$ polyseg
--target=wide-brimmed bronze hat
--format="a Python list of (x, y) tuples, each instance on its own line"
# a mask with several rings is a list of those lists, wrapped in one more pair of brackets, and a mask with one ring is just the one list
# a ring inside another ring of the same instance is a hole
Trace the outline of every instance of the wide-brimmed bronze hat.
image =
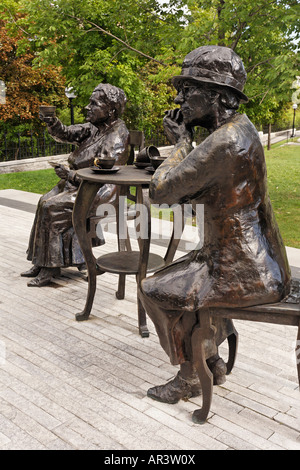
[(203, 82), (227, 87), (235, 91), (243, 102), (248, 102), (248, 97), (242, 92), (246, 81), (247, 75), (241, 58), (231, 49), (226, 47), (210, 45), (208, 46), (202, 46), (192, 51), (184, 58), (182, 69), (182, 74), (173, 78), (173, 83), (176, 89), (184, 79), (194, 82)]

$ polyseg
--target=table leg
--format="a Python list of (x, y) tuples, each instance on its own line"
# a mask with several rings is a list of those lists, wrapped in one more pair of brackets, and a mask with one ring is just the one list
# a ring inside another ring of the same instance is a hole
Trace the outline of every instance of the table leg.
[[(129, 238), (128, 233), (127, 221), (124, 220), (126, 215), (127, 209), (126, 198), (128, 190), (128, 186), (122, 185), (119, 190), (119, 204), (116, 205), (117, 230), (118, 238), (118, 247), (119, 251), (131, 251), (131, 247)], [(125, 294), (126, 274), (119, 274), (118, 289), (116, 293), (116, 298), (120, 300), (125, 298)], [(125, 205), (120, 206), (121, 199)], [(120, 216), (124, 218), (121, 223)]]
[(76, 314), (76, 320), (79, 321), (87, 320), (91, 311), (96, 289), (96, 282), (97, 270), (96, 259), (93, 254), (92, 247), (92, 241), (87, 232), (86, 220), (93, 201), (101, 184), (94, 184), (87, 181), (82, 181), (77, 194), (73, 212), (73, 225), (86, 263), (88, 274), (88, 290), (86, 302), (84, 309), (82, 312)]
[(212, 399), (213, 387), (213, 375), (208, 366), (207, 365), (205, 351), (205, 342), (209, 339), (213, 339), (215, 336), (215, 328), (212, 326), (209, 311), (201, 311), (199, 318), (199, 323), (195, 328), (192, 334), (192, 343), (193, 361), (200, 380), (202, 391), (202, 408), (194, 411), (192, 419), (196, 424), (204, 424), (207, 418), (210, 408)]
[(147, 326), (146, 317), (146, 312), (140, 299), (140, 291), (141, 281), (146, 277), (148, 261), (150, 249), (151, 225), (151, 212), (150, 201), (148, 195), (148, 189), (143, 189), (140, 185), (137, 189), (137, 204), (142, 204), (146, 208), (147, 220), (140, 221), (147, 224), (147, 229), (144, 233), (144, 227), (140, 227), (140, 234), (147, 233), (147, 237), (144, 239), (139, 238), (140, 254), (139, 267), (137, 277), (137, 298), (138, 316), (138, 320), (139, 332), (142, 337), (149, 337), (149, 331)]
[(144, 338), (145, 337), (149, 337), (150, 334), (147, 326), (146, 313), (146, 312), (142, 303), (139, 297), (139, 295), (137, 295), (137, 299), (138, 317), (138, 323), (140, 336)]
[[(173, 210), (173, 229), (169, 244), (164, 258), (166, 265), (170, 264), (173, 260), (180, 242), (182, 234), (184, 230), (185, 222), (184, 210), (184, 206), (179, 206)], [(180, 234), (178, 229), (180, 226)]]
[(126, 275), (124, 274), (119, 274), (118, 288), (115, 295), (118, 300), (121, 300), (125, 298), (125, 293)]

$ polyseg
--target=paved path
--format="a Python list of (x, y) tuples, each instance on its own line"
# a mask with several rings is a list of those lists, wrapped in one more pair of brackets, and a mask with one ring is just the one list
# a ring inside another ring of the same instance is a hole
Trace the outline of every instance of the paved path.
[[(211, 412), (207, 423), (201, 426), (191, 423), (192, 411), (202, 404), (200, 397), (173, 405), (160, 404), (145, 396), (149, 386), (166, 382), (176, 374), (177, 368), (170, 365), (168, 359), (160, 346), (152, 324), (149, 319), (150, 338), (141, 339), (137, 332), (136, 287), (133, 276), (127, 278), (125, 300), (116, 300), (115, 295), (117, 277), (108, 273), (98, 277), (98, 288), (91, 318), (86, 322), (77, 323), (73, 316), (84, 306), (87, 284), (82, 275), (75, 269), (63, 270), (62, 276), (50, 286), (39, 289), (27, 287), (25, 279), (18, 274), (29, 267), (25, 253), (38, 195), (7, 190), (0, 192), (0, 218), (1, 222), (0, 259), (0, 449), (40, 449), (165, 450), (223, 450), (230, 449), (255, 450), (300, 449), (300, 402), (294, 352), (297, 328), (283, 326), (235, 321), (239, 334), (239, 351), (236, 366), (224, 385), (215, 387)], [(300, 263), (299, 250), (288, 250), (294, 272), (299, 273)], [(96, 250), (115, 250), (114, 236), (106, 233), (107, 242), (105, 246)], [(153, 250), (161, 251), (163, 247), (156, 245)]]

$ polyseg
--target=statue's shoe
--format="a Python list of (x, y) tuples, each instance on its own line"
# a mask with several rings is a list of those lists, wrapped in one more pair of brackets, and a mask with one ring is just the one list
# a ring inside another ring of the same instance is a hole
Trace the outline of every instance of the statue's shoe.
[(88, 270), (87, 269), (86, 263), (83, 263), (79, 265), (78, 264), (77, 268), (80, 272)]
[[(179, 371), (174, 379), (163, 385), (152, 387), (147, 392), (147, 396), (155, 400), (166, 403), (173, 404), (177, 403), (180, 399), (187, 400), (192, 397), (200, 396), (202, 392), (200, 381), (198, 375), (195, 373), (190, 379), (184, 379)], [(226, 366), (222, 358), (215, 357), (208, 361), (208, 366), (213, 374), (213, 381), (214, 385), (222, 385), (226, 380)]]
[(227, 368), (225, 363), (222, 358), (218, 358), (218, 359), (211, 362), (208, 359), (207, 363), (209, 368), (213, 374), (213, 384), (216, 385), (220, 385), (226, 382), (226, 376)]
[(39, 273), (41, 269), (41, 267), (34, 265), (29, 269), (30, 270), (21, 273), (21, 276), (24, 277), (34, 277), (38, 276)]
[(177, 403), (181, 399), (186, 400), (192, 397), (200, 396), (201, 392), (201, 387), (199, 379), (197, 376), (190, 380), (183, 379), (179, 371), (175, 378), (169, 382), (163, 385), (157, 386), (150, 388), (147, 392), (147, 396), (155, 400), (166, 403), (173, 404)]
[(42, 268), (39, 273), (38, 276), (33, 279), (27, 283), (27, 286), (32, 287), (42, 287), (48, 285), (49, 285), (52, 280), (53, 277), (56, 277), (60, 275), (60, 268)]

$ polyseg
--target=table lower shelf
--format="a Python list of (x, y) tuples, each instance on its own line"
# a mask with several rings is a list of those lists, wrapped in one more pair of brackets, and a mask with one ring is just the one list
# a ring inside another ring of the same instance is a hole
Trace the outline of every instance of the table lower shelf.
[[(140, 251), (127, 251), (121, 252), (117, 252), (110, 253), (100, 256), (97, 260), (97, 265), (100, 270), (107, 272), (118, 274), (131, 274), (135, 275), (138, 274), (139, 268)], [(149, 255), (147, 272), (154, 272), (160, 268), (164, 267), (165, 263), (164, 259), (160, 256), (156, 254), (150, 253)]]

